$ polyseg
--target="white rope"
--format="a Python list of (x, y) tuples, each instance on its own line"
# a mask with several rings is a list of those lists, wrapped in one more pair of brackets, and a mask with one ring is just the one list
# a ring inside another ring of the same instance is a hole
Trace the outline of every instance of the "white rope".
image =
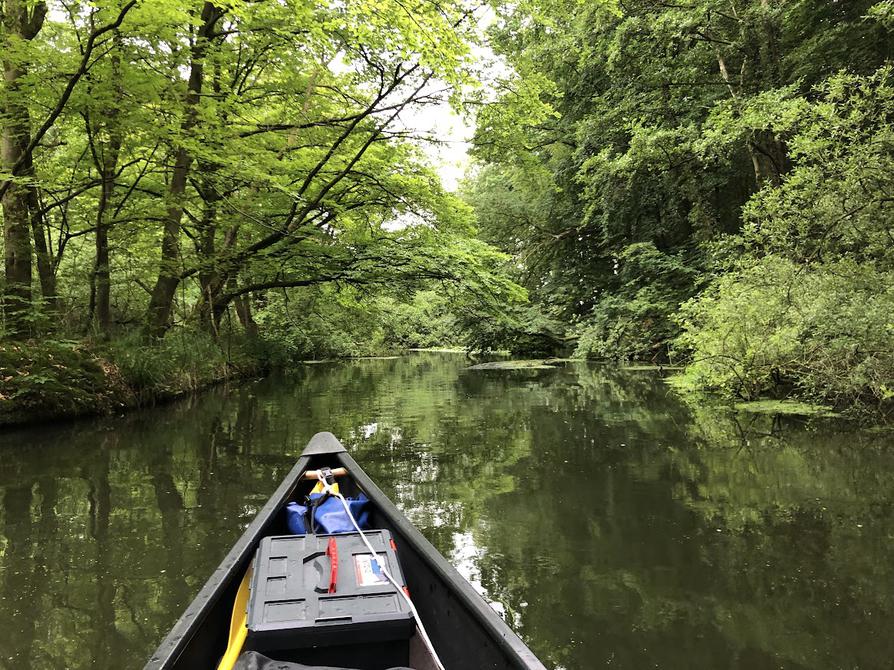
[(324, 492), (340, 500), (353, 526), (359, 534), (361, 539), (370, 552), (375, 562), (379, 567), (382, 573), (397, 590), (409, 606), (414, 617), (422, 640), (434, 660), (438, 670), (445, 670), (427, 633), (413, 602), (404, 590), (403, 586), (397, 583), (385, 566), (359, 526), (350, 510), (348, 503), (341, 493), (335, 491), (318, 472), (317, 475), (322, 486)]

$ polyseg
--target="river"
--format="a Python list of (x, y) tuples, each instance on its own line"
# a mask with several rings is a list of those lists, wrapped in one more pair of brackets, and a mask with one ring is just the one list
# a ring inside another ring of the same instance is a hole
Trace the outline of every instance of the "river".
[(682, 401), (655, 372), (569, 362), (548, 370), (470, 370), (463, 355), (423, 353), (398, 358), (318, 364), (236, 387), (218, 388), (192, 399), (119, 417), (19, 429), (0, 434), (0, 668), (138, 669), (290, 467), (313, 432), (332, 430), (392, 499), (523, 637), (549, 668), (891, 668), (894, 650), (894, 437), (881, 431), (858, 431), (830, 420), (815, 423), (707, 409)]

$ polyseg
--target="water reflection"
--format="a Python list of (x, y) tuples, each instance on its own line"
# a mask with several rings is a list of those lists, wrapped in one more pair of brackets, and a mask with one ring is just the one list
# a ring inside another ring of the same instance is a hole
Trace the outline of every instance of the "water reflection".
[(423, 354), (400, 359), (309, 366), (291, 375), (215, 391), (191, 401), (116, 419), (6, 433), (0, 440), (0, 668), (138, 668), (264, 501), (314, 431), (334, 431), (391, 497), (521, 633), (549, 667), (777, 668), (890, 667), (892, 640), (894, 456), (891, 438), (879, 433), (857, 433), (829, 423), (821, 427), (724, 414), (683, 404), (656, 375), (574, 364), (556, 370), (468, 371), (463, 356)]

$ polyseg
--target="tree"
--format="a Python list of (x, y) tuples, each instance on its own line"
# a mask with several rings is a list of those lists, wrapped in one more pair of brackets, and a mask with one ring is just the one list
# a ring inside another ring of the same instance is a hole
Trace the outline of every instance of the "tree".
[[(31, 185), (25, 181), (31, 177), (31, 116), (22, 88), (27, 75), (29, 63), (28, 44), (40, 33), (48, 7), (43, 2), (29, 3), (24, 0), (5, 0), (0, 7), (0, 19), (3, 31), (0, 46), (3, 52), (4, 92), (2, 143), (0, 147), (3, 172), (11, 175), (11, 179), (3, 184), (2, 203), (4, 222), (5, 278), (6, 283), (4, 304), (7, 321), (7, 330), (14, 336), (28, 331), (27, 315), (30, 308), (32, 272), (32, 252), (29, 208)], [(14, 172), (18, 166), (19, 176)]]
[[(476, 242), (467, 207), (442, 188), (420, 144), (430, 140), (405, 127), (405, 117), (415, 110), (453, 98), (473, 81), (469, 45), (476, 31), (465, 3), (357, 2), (345, 7), (323, 2), (161, 2), (149, 4), (107, 0), (89, 5), (50, 5), (44, 29), (21, 53), (36, 64), (19, 99), (36, 126), (24, 145), (29, 157), (7, 161), (0, 193), (16, 196), (19, 184), (28, 185), (24, 237), (37, 263), (45, 303), (22, 301), (22, 314), (39, 318), (30, 332), (86, 332), (107, 339), (136, 328), (156, 342), (175, 326), (199, 326), (218, 338), (231, 308), (245, 331), (255, 336), (270, 293), (327, 285), (385, 291), (389, 284), (416, 288), (440, 281), (494, 303), (481, 288), (488, 280), (491, 294), (521, 295), (503, 276), (491, 248)], [(8, 336), (25, 337), (29, 332), (7, 330)]]
[(183, 201), (191, 168), (194, 158), (186, 143), (195, 139), (191, 136), (198, 123), (199, 107), (205, 75), (205, 60), (215, 38), (216, 26), (223, 15), (213, 2), (203, 2), (198, 28), (190, 42), (189, 75), (184, 103), (185, 109), (180, 128), (180, 143), (174, 150), (174, 162), (168, 193), (168, 202), (161, 246), (161, 257), (159, 273), (150, 300), (146, 318), (148, 335), (159, 338), (167, 328), (176, 289), (179, 282), (178, 264), (180, 228), (184, 210)]
[[(828, 3), (815, 0), (700, 0), (682, 6), (649, 0), (590, 2), (528, 0), (521, 2), (493, 2), (498, 18), (491, 29), (492, 48), (513, 67), (509, 74), (496, 79), (494, 99), (480, 101), (475, 150), (481, 164), (468, 192), (485, 238), (515, 256), (520, 276), (537, 304), (581, 337), (578, 354), (609, 358), (666, 357), (670, 341), (681, 332), (675, 318), (683, 301), (700, 293), (713, 274), (727, 271), (741, 252), (737, 234), (752, 221), (742, 210), (774, 192), (784, 192), (803, 149), (794, 145), (798, 114), (841, 69), (867, 78), (891, 58), (887, 3), (874, 2)], [(836, 186), (818, 181), (817, 198), (836, 192)], [(842, 137), (829, 141), (840, 149)]]

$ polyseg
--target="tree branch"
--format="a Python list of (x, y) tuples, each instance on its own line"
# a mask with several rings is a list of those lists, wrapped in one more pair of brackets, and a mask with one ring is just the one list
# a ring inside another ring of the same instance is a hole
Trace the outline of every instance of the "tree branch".
[(104, 34), (120, 27), (127, 13), (136, 5), (138, 0), (130, 0), (122, 8), (114, 21), (92, 32), (85, 45), (78, 69), (71, 77), (56, 105), (40, 127), (33, 135), (28, 145), (11, 169), (11, 179), (3, 182), (0, 186), (0, 199), (5, 194), (15, 177), (20, 176), (20, 172), (30, 160), (32, 153), (63, 111), (77, 84), (92, 66), (90, 62), (92, 54), (96, 46), (96, 40)]

